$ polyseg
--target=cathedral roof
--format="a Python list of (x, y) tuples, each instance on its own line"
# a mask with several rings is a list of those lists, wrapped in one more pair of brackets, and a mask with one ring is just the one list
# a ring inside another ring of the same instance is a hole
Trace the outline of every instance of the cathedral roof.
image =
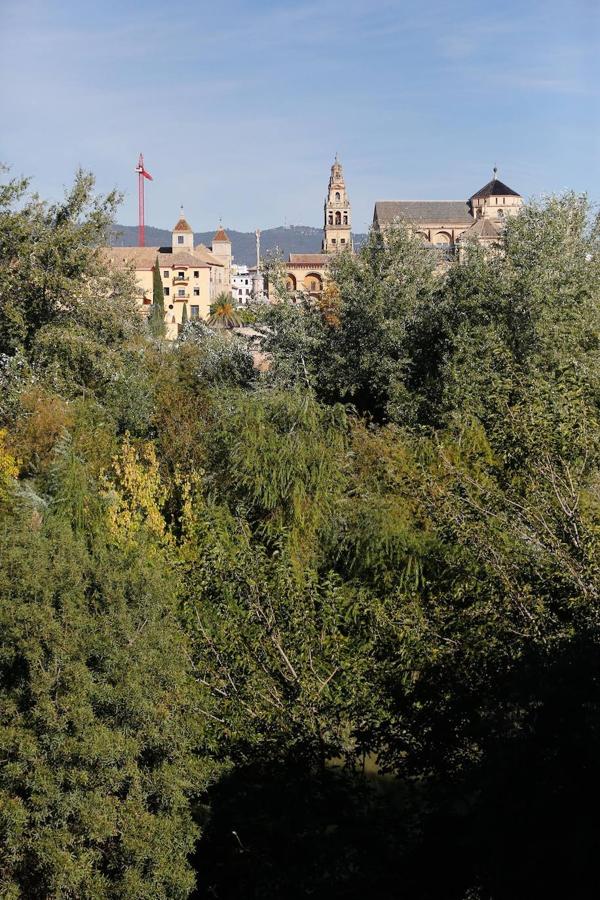
[(493, 196), (514, 196), (519, 197), (520, 195), (495, 177), (485, 185), (478, 191), (469, 198), (470, 200), (477, 199), (484, 199)]
[(472, 222), (472, 216), (467, 205), (464, 201), (379, 201), (375, 203), (374, 220), (379, 226), (392, 224), (398, 220), (416, 223), (441, 225), (450, 223), (461, 224)]
[(288, 262), (291, 265), (322, 267), (329, 264), (331, 257), (329, 254), (321, 253), (290, 253)]
[(230, 239), (225, 231), (221, 226), (219, 228), (213, 238), (213, 242), (227, 242), (231, 243)]
[(464, 240), (469, 238), (494, 240), (499, 238), (500, 232), (496, 225), (487, 217), (481, 216), (476, 220), (472, 226), (463, 232), (459, 239)]

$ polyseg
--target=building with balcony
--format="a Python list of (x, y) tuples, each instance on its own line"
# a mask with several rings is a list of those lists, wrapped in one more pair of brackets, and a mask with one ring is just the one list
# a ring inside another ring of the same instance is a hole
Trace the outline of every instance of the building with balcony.
[(149, 314), (153, 299), (153, 273), (157, 264), (160, 273), (164, 297), (166, 336), (171, 339), (177, 338), (183, 319), (205, 319), (209, 314), (211, 304), (221, 292), (229, 292), (231, 257), (231, 242), (221, 227), (216, 233), (210, 249), (201, 244), (194, 246), (194, 234), (181, 209), (180, 216), (172, 231), (171, 247), (106, 247), (103, 251), (111, 265), (125, 269), (134, 268), (141, 306), (147, 307)]

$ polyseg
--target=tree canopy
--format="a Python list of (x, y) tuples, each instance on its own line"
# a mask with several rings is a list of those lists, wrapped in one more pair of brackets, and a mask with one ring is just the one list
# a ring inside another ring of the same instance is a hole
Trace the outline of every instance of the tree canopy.
[[(473, 246), (445, 265), (402, 225), (331, 261), (331, 278), (320, 300), (290, 296), (252, 310), (271, 367), (258, 373), (243, 341), (231, 330), (192, 320), (168, 343), (140, 313), (132, 273), (115, 273), (100, 250), (117, 196), (96, 197), (91, 176), (79, 172), (63, 202), (49, 205), (30, 193), (27, 181), (8, 181), (0, 190), (0, 749), (0, 881), (2, 896), (62, 898), (357, 897), (471, 900), (591, 895), (598, 839), (599, 749), (600, 354), (598, 221), (585, 198), (569, 194), (528, 205), (510, 220), (493, 252)], [(222, 323), (230, 316), (224, 298), (213, 314)]]

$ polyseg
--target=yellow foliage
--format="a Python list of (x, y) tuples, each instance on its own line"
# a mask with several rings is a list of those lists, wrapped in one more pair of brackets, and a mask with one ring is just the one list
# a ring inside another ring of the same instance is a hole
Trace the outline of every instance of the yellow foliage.
[(119, 454), (113, 459), (113, 474), (111, 479), (109, 493), (114, 501), (109, 506), (108, 523), (110, 532), (116, 537), (126, 539), (132, 537), (143, 528), (164, 544), (172, 543), (172, 537), (165, 524), (162, 510), (168, 494), (168, 489), (162, 481), (154, 446), (150, 441), (134, 447), (126, 436)]
[(335, 329), (339, 328), (341, 321), (339, 316), (341, 304), (341, 297), (339, 288), (334, 282), (330, 282), (325, 288), (318, 302), (319, 306), (324, 322), (330, 327)]
[(19, 467), (18, 462), (6, 447), (6, 430), (0, 429), (0, 502), (7, 497), (10, 480), (18, 477)]

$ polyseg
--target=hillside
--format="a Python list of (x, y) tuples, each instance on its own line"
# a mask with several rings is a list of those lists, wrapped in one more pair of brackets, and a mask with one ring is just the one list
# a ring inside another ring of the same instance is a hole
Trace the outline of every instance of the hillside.
[[(290, 226), (267, 229), (261, 232), (261, 255), (278, 251), (285, 257), (291, 252), (309, 253), (321, 250), (322, 229), (309, 226)], [(244, 265), (253, 265), (256, 259), (254, 232), (242, 232), (227, 228), (227, 232), (232, 242), (232, 250), (235, 262)], [(114, 229), (111, 243), (115, 246), (135, 246), (137, 242), (137, 226), (120, 225), (116, 224)], [(146, 246), (165, 246), (171, 244), (171, 234), (169, 230), (146, 226)], [(195, 242), (210, 246), (214, 231), (195, 233)], [(360, 246), (367, 237), (363, 234), (354, 234), (353, 238), (356, 246)]]

